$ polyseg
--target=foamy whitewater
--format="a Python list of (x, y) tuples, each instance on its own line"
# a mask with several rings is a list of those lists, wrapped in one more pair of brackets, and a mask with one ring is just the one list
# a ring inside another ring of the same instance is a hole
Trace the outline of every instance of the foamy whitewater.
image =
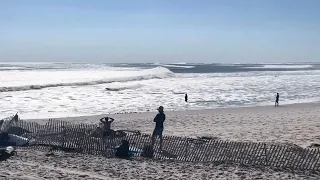
[[(136, 112), (154, 111), (157, 106), (162, 105), (168, 110), (204, 109), (214, 108), (269, 105), (274, 105), (275, 93), (280, 92), (280, 103), (285, 104), (320, 101), (320, 77), (319, 64), (281, 64), (251, 65), (231, 64), (227, 65), (219, 64), (188, 64), (184, 63), (170, 64), (94, 64), (68, 63), (0, 63), (0, 112), (3, 117), (11, 115), (17, 112), (25, 118), (42, 118), (90, 115), (113, 113)], [(188, 94), (190, 102), (184, 103), (184, 93)]]

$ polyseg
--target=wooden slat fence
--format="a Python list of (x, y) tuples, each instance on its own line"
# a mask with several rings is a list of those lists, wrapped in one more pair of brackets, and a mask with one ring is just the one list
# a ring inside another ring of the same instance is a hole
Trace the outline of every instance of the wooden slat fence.
[[(185, 137), (169, 136), (164, 136), (164, 152), (159, 152), (155, 151), (154, 159), (172, 159), (180, 161), (201, 162), (210, 162), (233, 163), (249, 166), (266, 166), (276, 168), (282, 168), (294, 170), (320, 171), (320, 153), (318, 149), (305, 149), (300, 147), (277, 144), (273, 144), (246, 142), (235, 142), (207, 139), (194, 139)], [(68, 122), (50, 119), (49, 121), (43, 124), (39, 124), (34, 122), (28, 122), (20, 120), (9, 127), (8, 132), (14, 134), (34, 139), (32, 148), (37, 148), (41, 149), (50, 147), (54, 147), (59, 150), (97, 155), (101, 155), (107, 157), (114, 157), (115, 152), (114, 147), (120, 145), (122, 140), (128, 140), (131, 145), (142, 149), (146, 145), (151, 145), (151, 135), (147, 134), (143, 134), (138, 131), (122, 131), (122, 135), (105, 139), (100, 138), (98, 133), (94, 133), (99, 126), (95, 124), (73, 124)], [(154, 148), (158, 150), (158, 141)], [(135, 155), (140, 157), (140, 152)]]

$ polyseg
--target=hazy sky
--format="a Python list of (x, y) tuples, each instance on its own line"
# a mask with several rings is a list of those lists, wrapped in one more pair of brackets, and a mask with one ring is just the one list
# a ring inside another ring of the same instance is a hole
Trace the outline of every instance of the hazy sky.
[(320, 0), (1, 0), (0, 11), (0, 61), (49, 61), (53, 62), (62, 61), (81, 62), (85, 61), (102, 62), (217, 62), (223, 63), (264, 62), (303, 62), (307, 61), (320, 62)]

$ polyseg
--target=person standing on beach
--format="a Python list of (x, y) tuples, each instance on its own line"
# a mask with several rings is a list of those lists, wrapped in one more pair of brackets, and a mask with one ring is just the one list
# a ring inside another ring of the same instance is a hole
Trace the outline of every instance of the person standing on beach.
[(185, 102), (188, 102), (188, 96), (189, 95), (185, 94)]
[(164, 127), (163, 124), (166, 118), (166, 117), (163, 110), (164, 109), (163, 106), (161, 106), (157, 109), (159, 113), (158, 113), (154, 119), (155, 124), (156, 122), (155, 128), (152, 135), (152, 147), (154, 147), (155, 141), (156, 136), (159, 136), (160, 140), (160, 151), (162, 151), (163, 139), (162, 135)]
[(279, 93), (277, 93), (276, 97), (275, 106), (279, 106)]

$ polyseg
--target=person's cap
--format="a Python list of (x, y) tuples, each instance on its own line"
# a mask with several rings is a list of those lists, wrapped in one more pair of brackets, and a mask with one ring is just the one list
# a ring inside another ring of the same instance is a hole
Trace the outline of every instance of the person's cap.
[(159, 106), (157, 109), (157, 110), (162, 111), (163, 111), (164, 107), (163, 106)]

